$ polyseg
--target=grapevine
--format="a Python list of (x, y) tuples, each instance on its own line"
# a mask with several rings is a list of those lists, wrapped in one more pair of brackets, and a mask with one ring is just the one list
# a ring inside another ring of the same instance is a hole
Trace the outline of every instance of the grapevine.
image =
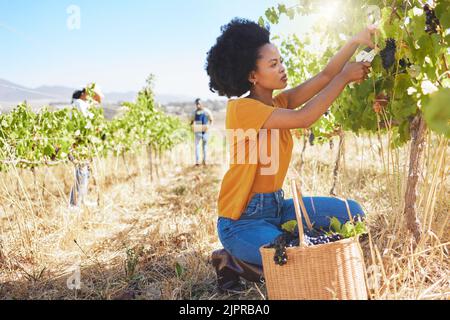
[[(387, 2), (379, 0), (342, 0), (340, 4), (339, 21), (328, 23), (322, 20), (315, 30), (316, 36), (323, 44), (327, 44), (324, 57), (329, 58), (328, 53), (337, 51), (346, 42), (341, 35), (352, 35), (355, 30), (361, 30), (370, 24), (366, 11), (368, 6), (377, 6), (380, 10), (380, 19), (377, 23), (380, 33), (376, 40), (377, 47), (383, 47), (381, 52), (372, 62), (372, 71), (368, 80), (358, 85), (349, 85), (331, 107), (331, 114), (334, 118), (334, 124), (357, 134), (372, 132), (380, 136), (387, 133), (390, 149), (399, 148), (409, 142), (411, 143), (404, 212), (407, 226), (418, 242), (422, 233), (416, 208), (417, 182), (420, 171), (419, 163), (424, 145), (424, 137), (429, 130), (440, 136), (450, 137), (450, 109), (447, 104), (450, 99), (450, 74), (448, 61), (450, 57), (450, 0), (440, 0), (424, 2), (419, 0), (409, 1), (396, 0)], [(280, 17), (284, 15), (292, 19), (305, 14), (320, 13), (320, 7), (313, 5), (317, 2), (299, 0), (296, 8), (290, 8), (290, 15), (286, 13), (286, 8), (274, 7), (267, 10), (265, 18), (260, 19), (260, 24), (266, 24), (266, 19), (273, 24), (279, 23)], [(295, 56), (286, 58), (297, 64), (287, 64), (288, 71), (309, 69), (315, 74), (315, 68), (324, 66), (320, 58), (302, 59), (297, 58), (303, 54), (302, 47), (309, 41), (306, 37), (289, 50), (295, 53), (298, 47), (300, 52)], [(389, 167), (383, 156), (383, 164), (385, 168)], [(387, 174), (387, 184), (390, 178)]]
[(108, 153), (121, 154), (128, 152), (136, 152), (142, 146), (148, 146), (157, 147), (161, 151), (169, 150), (187, 138), (189, 130), (179, 119), (165, 114), (156, 108), (151, 90), (147, 87), (139, 93), (135, 103), (125, 103), (126, 112), (110, 121), (105, 119), (102, 108), (92, 106), (89, 111), (92, 116), (86, 117), (77, 109), (70, 107), (55, 111), (45, 107), (36, 113), (25, 102), (19, 105), (7, 114), (0, 114), (0, 170), (7, 170), (13, 166), (30, 169), (45, 165), (49, 166), (70, 162), (78, 163), (88, 161), (94, 157), (105, 157)]

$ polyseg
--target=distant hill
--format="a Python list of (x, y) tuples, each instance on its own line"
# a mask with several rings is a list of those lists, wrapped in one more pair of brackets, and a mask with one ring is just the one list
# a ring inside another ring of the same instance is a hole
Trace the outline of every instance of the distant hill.
[(52, 98), (56, 98), (50, 96), (45, 92), (40, 92), (36, 90), (19, 85), (6, 80), (0, 79), (0, 101), (7, 102), (13, 102), (27, 100), (42, 100)]
[[(45, 103), (65, 102), (70, 103), (71, 97), (76, 88), (73, 88), (61, 86), (42, 86), (35, 88), (29, 88), (0, 78), (0, 105), (7, 105), (16, 104), (26, 100), (34, 104)], [(118, 103), (126, 101), (134, 101), (138, 93), (133, 91), (129, 91), (127, 92), (105, 92), (105, 102), (110, 103)], [(194, 101), (195, 97), (186, 95), (168, 94), (155, 94), (155, 100), (161, 104), (185, 102), (188, 101)]]
[[(0, 78), (0, 111), (6, 112), (10, 110), (18, 104), (26, 100), (32, 108), (37, 110), (44, 105), (51, 105), (57, 107), (61, 107), (70, 104), (72, 94), (77, 89), (63, 86), (40, 86), (36, 88), (29, 88)], [(161, 94), (155, 93), (155, 101), (161, 105), (163, 110), (172, 114), (185, 115), (189, 115), (195, 110), (194, 101), (196, 97), (186, 95), (168, 94)], [(128, 92), (105, 92), (105, 99), (103, 106), (107, 109), (112, 109), (111, 114), (119, 107), (122, 102), (136, 100), (137, 92), (130, 91)], [(208, 100), (203, 103), (213, 111), (218, 112), (225, 109), (225, 100)]]
[(52, 97), (60, 99), (58, 100), (63, 100), (71, 97), (75, 89), (61, 86), (41, 86), (33, 90), (41, 93), (46, 94), (51, 98)]
[[(166, 112), (172, 114), (187, 116), (191, 116), (196, 109), (194, 101), (187, 101), (189, 102), (183, 101), (185, 102), (175, 102), (164, 104), (162, 105), (162, 109)], [(224, 100), (203, 100), (203, 105), (212, 111), (213, 115), (217, 115), (226, 111), (226, 106), (227, 102)]]
[(155, 100), (161, 104), (176, 103), (191, 101), (194, 102), (196, 98), (196, 97), (186, 95), (166, 94), (160, 94), (156, 93), (155, 96)]

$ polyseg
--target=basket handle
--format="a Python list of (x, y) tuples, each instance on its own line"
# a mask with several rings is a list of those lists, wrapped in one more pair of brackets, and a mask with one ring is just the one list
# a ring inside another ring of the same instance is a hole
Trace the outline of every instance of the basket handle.
[[(305, 218), (306, 223), (309, 230), (313, 229), (310, 221), (309, 216), (305, 207), (302, 194), (299, 186), (295, 180), (292, 180), (291, 186), (293, 195), (294, 205), (298, 225), (299, 233), (299, 237), (300, 247), (304, 246), (304, 233), (303, 228), (302, 213)], [(350, 221), (354, 224), (354, 220), (352, 215), (350, 209), (347, 199), (342, 198), (335, 196), (335, 198), (340, 200), (344, 202), (346, 206), (346, 208)]]
[(338, 197), (336, 196), (334, 196), (334, 198), (338, 199), (344, 202), (345, 203), (347, 212), (349, 217), (349, 222), (350, 220), (353, 224), (354, 222), (354, 220), (352, 215), (350, 209), (347, 199)]
[(308, 229), (311, 230), (313, 229), (312, 223), (311, 222), (303, 200), (303, 196), (299, 184), (295, 180), (296, 191), (299, 203), (301, 209), (307, 225)]
[(299, 193), (297, 189), (296, 182), (292, 179), (291, 185), (294, 203), (294, 207), (295, 209), (298, 227), (299, 233), (299, 245), (300, 247), (304, 247), (306, 246), (304, 242), (304, 235), (302, 217), (302, 213), (300, 209), (299, 201), (303, 202), (303, 198), (302, 200), (301, 196), (299, 200)]

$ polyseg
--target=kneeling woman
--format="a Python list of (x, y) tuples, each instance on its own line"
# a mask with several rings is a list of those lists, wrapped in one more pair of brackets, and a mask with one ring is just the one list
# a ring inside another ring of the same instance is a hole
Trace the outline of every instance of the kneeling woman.
[[(335, 100), (349, 83), (363, 81), (369, 72), (370, 63), (348, 63), (360, 44), (364, 44), (373, 47), (371, 37), (375, 30), (368, 28), (351, 39), (331, 60), (324, 70), (298, 87), (283, 91), (273, 98), (273, 91), (286, 89), (288, 80), (278, 48), (270, 42), (270, 32), (252, 21), (236, 18), (222, 28), (222, 33), (215, 44), (208, 53), (206, 70), (210, 78), (210, 89), (221, 96), (240, 97), (249, 92), (246, 97), (230, 100), (227, 107), (226, 128), (232, 138), (230, 142), (232, 159), (230, 167), (222, 182), (218, 203), (219, 216), (218, 223), (218, 235), (225, 249), (235, 257), (251, 264), (262, 265), (260, 247), (271, 242), (281, 234), (281, 225), (287, 221), (295, 219), (295, 211), (292, 199), (285, 199), (282, 188), (291, 158), (293, 143), (290, 129), (309, 128), (326, 112)], [(329, 216), (335, 216), (342, 222), (349, 221), (345, 202), (335, 198), (320, 197), (304, 197), (304, 201), (314, 227), (329, 227)], [(352, 215), (365, 215), (361, 207), (356, 201), (348, 200)], [(275, 163), (268, 163), (266, 154), (259, 152), (261, 145), (271, 150), (270, 158), (275, 158)], [(251, 155), (256, 152), (256, 158)]]

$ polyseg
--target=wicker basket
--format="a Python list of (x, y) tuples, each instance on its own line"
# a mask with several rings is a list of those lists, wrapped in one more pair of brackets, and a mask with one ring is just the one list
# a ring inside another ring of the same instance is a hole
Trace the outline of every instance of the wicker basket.
[[(301, 215), (303, 211), (308, 227), (312, 228), (305, 208), (300, 190), (293, 180), (292, 185), (295, 209), (299, 228), (300, 247), (287, 248), (288, 261), (286, 265), (280, 266), (275, 264), (274, 259), (275, 250), (262, 247), (260, 251), (262, 255), (264, 273), (269, 300), (364, 300), (368, 300), (363, 254), (357, 238), (347, 239), (327, 244), (313, 246), (309, 247), (303, 244), (304, 235)], [(352, 218), (347, 201), (347, 209), (350, 219)]]

